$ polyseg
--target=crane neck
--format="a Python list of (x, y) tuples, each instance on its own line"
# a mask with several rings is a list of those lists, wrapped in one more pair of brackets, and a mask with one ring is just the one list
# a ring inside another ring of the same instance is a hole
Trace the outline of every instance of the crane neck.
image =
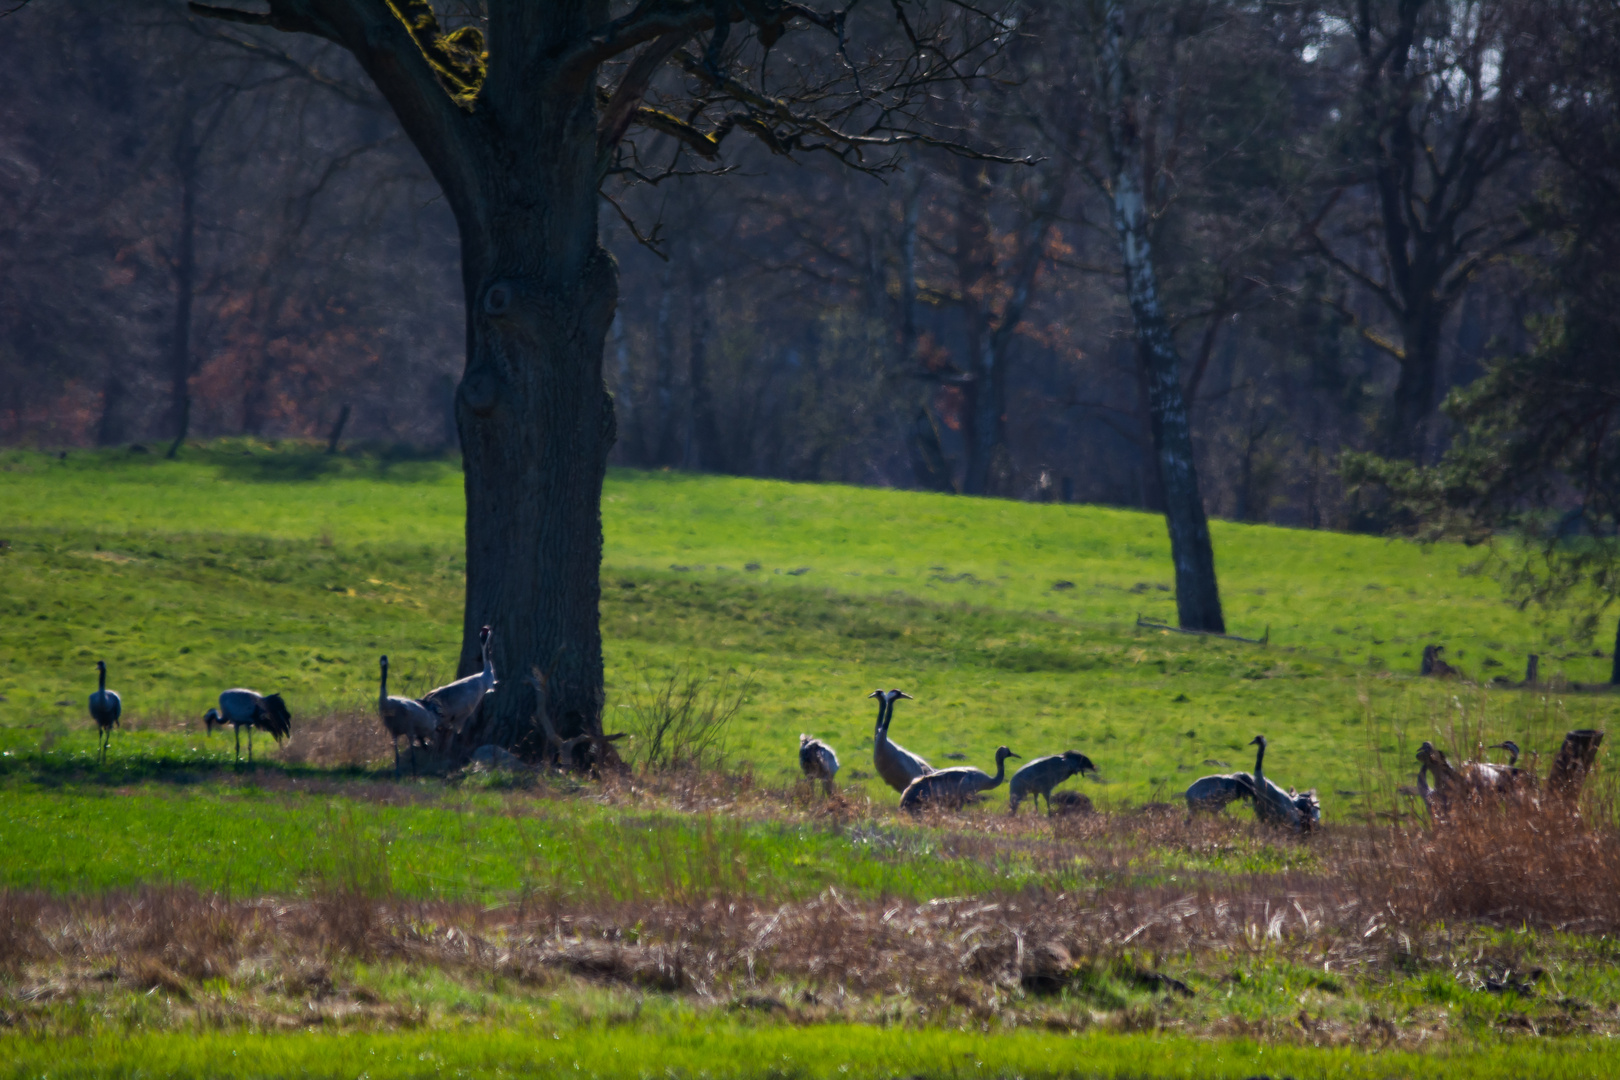
[(106, 672), (104, 667), (98, 669), (98, 693), (105, 693)]
[(883, 694), (878, 697), (879, 704), (874, 736), (875, 742), (881, 743), (887, 740), (887, 725), (886, 718), (889, 714), (893, 703)]
[(1263, 775), (1262, 768), (1263, 758), (1266, 748), (1266, 744), (1262, 743), (1258, 747), (1257, 751), (1256, 762), (1254, 773), (1254, 777), (1257, 788), (1262, 786), (1262, 781)]
[(380, 702), (386, 701), (387, 695), (388, 665), (381, 665), (379, 699)]
[(1006, 756), (997, 754), (997, 770), (992, 779), (991, 787), (998, 786), (1003, 782), (1005, 775), (1005, 768)]

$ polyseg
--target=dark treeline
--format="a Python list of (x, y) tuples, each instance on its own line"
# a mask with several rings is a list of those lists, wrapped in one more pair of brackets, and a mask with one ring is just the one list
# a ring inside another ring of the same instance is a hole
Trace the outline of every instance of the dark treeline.
[[(1347, 496), (1338, 463), (1347, 450), (1432, 463), (1453, 439), (1441, 400), (1501, 356), (1529, 350), (1535, 320), (1558, 307), (1561, 276), (1544, 271), (1569, 245), (1565, 192), (1586, 166), (1545, 117), (1609, 83), (1587, 85), (1580, 58), (1605, 56), (1581, 3), (1498, 2), (1164, 3), (1074, 2), (1017, 7), (996, 62), (938, 94), (953, 141), (1026, 161), (1011, 164), (924, 147), (874, 154), (861, 170), (813, 153), (778, 159), (756, 140), (710, 162), (654, 135), (637, 149), (657, 184), (610, 176), (604, 221), (623, 276), (603, 369), (618, 406), (618, 463), (1150, 507), (1194, 499), (1212, 516), (1320, 527), (1382, 526), (1381, 508)], [(454, 444), (453, 395), (465, 354), (455, 227), (423, 165), (346, 53), (308, 40), (189, 16), (180, 2), (37, 1), (0, 24), (0, 441), (89, 446), (238, 434), (324, 438), (350, 405), (346, 438)], [(1175, 469), (1177, 438), (1191, 439), (1185, 491)]]

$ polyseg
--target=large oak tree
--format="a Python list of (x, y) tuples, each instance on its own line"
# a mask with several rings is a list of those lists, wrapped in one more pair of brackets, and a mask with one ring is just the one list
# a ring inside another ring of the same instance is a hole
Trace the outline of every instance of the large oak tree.
[(325, 38), (351, 53), (383, 96), (431, 171), (459, 225), (466, 320), (466, 363), (455, 404), (465, 471), (467, 578), (461, 670), (477, 668), (477, 627), (490, 622), (506, 679), (462, 742), (523, 747), (534, 731), (530, 669), (546, 673), (547, 712), (561, 736), (598, 729), (603, 702), (603, 662), (598, 610), (602, 536), (600, 500), (607, 457), (615, 439), (614, 405), (603, 383), (601, 354), (617, 303), (618, 269), (598, 238), (602, 185), (618, 176), (654, 180), (682, 171), (680, 161), (713, 162), (733, 133), (752, 135), (776, 153), (828, 152), (859, 168), (881, 168), (885, 154), (904, 143), (949, 143), (921, 126), (917, 107), (932, 82), (973, 78), (1008, 27), (965, 8), (897, 0), (864, 24), (852, 9), (822, 11), (778, 0), (494, 0), (458, 5), (417, 0), (269, 0), (265, 11), (191, 3), (196, 14)]

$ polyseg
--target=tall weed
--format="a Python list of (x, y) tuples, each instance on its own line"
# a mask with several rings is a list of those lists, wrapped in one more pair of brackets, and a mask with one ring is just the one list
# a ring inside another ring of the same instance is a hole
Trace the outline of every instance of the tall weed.
[(752, 677), (737, 679), (732, 671), (713, 678), (682, 663), (658, 681), (645, 675), (641, 680), (642, 690), (631, 695), (629, 729), (633, 739), (631, 759), (645, 771), (661, 771), (718, 769), (726, 757), (728, 732), (731, 723), (756, 687)]

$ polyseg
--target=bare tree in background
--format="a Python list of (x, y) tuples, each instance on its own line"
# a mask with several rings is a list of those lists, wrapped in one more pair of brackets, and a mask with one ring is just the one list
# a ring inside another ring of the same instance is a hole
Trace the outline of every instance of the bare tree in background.
[(1332, 130), (1343, 147), (1335, 183), (1307, 226), (1321, 257), (1375, 300), (1387, 318), (1365, 321), (1343, 305), (1365, 339), (1395, 361), (1399, 376), (1377, 428), (1381, 454), (1419, 461), (1425, 451), (1427, 426), (1438, 402), (1443, 325), (1474, 278), (1498, 256), (1536, 235), (1519, 213), (1520, 198), (1503, 196), (1503, 176), (1525, 156), (1516, 88), (1525, 51), (1516, 42), (1523, 6), (1486, 0), (1349, 0), (1324, 6), (1331, 28), (1323, 37), (1321, 64), (1344, 63), (1343, 121)]

